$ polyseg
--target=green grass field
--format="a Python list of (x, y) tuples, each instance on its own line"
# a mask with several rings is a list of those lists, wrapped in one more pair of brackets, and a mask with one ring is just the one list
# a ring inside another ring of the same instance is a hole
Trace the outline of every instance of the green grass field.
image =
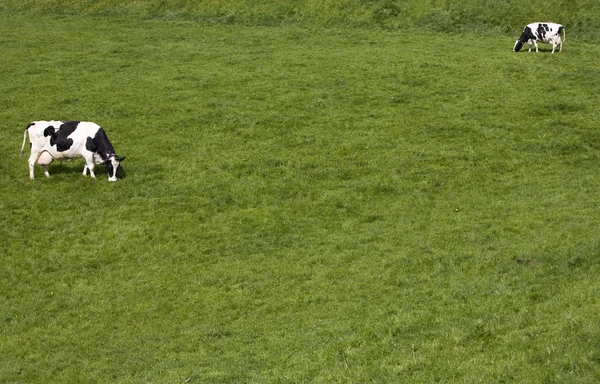
[[(0, 11), (0, 149), (3, 154), (0, 171), (0, 383), (27, 383), (597, 383), (600, 379), (600, 218), (597, 201), (600, 190), (599, 44), (568, 32), (563, 52), (551, 55), (548, 44), (538, 54), (510, 52), (520, 30), (504, 35), (478, 35), (292, 25), (266, 27), (117, 17), (37, 15)], [(103, 126), (120, 156), (127, 155), (118, 183), (109, 183), (101, 165), (96, 180), (82, 177), (83, 160), (52, 164), (48, 180), (36, 165), (36, 180), (29, 181), (26, 156), (18, 157), (24, 129), (31, 120), (90, 120)]]

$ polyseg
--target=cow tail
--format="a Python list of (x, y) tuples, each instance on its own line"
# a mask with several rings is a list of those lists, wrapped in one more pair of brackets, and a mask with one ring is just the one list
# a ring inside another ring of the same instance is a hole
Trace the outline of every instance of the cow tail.
[(32, 125), (35, 125), (35, 123), (31, 122), (26, 128), (24, 132), (24, 137), (21, 149), (20, 156), (21, 158), (24, 148), (27, 136), (28, 130)]
[(25, 129), (24, 133), (24, 137), (20, 153), (20, 157), (22, 157), (23, 152), (27, 136), (29, 126)]

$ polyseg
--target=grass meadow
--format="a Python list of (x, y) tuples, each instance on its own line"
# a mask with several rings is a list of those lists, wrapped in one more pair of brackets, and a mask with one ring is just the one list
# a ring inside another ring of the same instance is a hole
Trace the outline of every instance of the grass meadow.
[[(57, 16), (0, 12), (0, 122), (0, 383), (15, 383), (594, 383), (600, 381), (600, 217), (598, 206), (600, 175), (599, 46), (568, 30), (563, 53), (550, 54), (551, 47), (543, 44), (540, 53), (510, 52), (519, 33), (486, 36), (334, 27), (213, 25), (187, 21), (143, 20), (125, 17)], [(48, 180), (36, 165), (36, 180), (28, 180), (26, 156), (18, 157), (25, 127), (31, 120), (88, 120), (103, 125), (119, 155), (126, 156), (118, 183), (109, 183), (101, 165), (96, 180), (82, 177), (83, 160), (52, 164)]]

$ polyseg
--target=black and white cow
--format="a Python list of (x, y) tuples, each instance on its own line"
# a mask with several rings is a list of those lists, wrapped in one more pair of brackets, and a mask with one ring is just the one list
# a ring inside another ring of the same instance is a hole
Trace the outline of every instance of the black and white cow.
[(25, 131), (21, 152), (22, 156), (28, 132), (30, 143), (31, 153), (28, 161), (30, 178), (34, 180), (34, 167), (36, 160), (42, 168), (45, 175), (49, 178), (48, 167), (53, 160), (65, 160), (83, 157), (85, 161), (83, 175), (87, 176), (88, 169), (91, 177), (95, 178), (94, 169), (95, 164), (107, 164), (108, 180), (113, 182), (117, 180), (117, 170), (120, 163), (125, 157), (120, 158), (116, 153), (105, 132), (99, 125), (91, 122), (67, 121), (36, 121), (29, 124)]
[[(532, 42), (535, 46), (536, 52), (538, 52), (538, 42), (547, 43), (552, 44), (552, 53), (554, 53), (557, 46), (559, 46), (559, 52), (562, 51), (563, 40), (567, 37), (564, 28), (561, 24), (541, 22), (537, 22), (526, 25), (519, 39), (514, 44), (513, 51), (518, 53), (526, 42), (529, 44), (529, 53), (531, 50)], [(561, 40), (561, 30), (563, 33), (563, 37)]]

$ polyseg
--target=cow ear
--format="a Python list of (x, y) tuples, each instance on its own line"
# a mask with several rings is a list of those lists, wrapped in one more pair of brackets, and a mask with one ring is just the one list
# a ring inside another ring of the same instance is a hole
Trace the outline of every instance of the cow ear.
[(117, 157), (120, 163), (122, 161), (126, 158), (126, 156), (122, 156), (124, 157)]

